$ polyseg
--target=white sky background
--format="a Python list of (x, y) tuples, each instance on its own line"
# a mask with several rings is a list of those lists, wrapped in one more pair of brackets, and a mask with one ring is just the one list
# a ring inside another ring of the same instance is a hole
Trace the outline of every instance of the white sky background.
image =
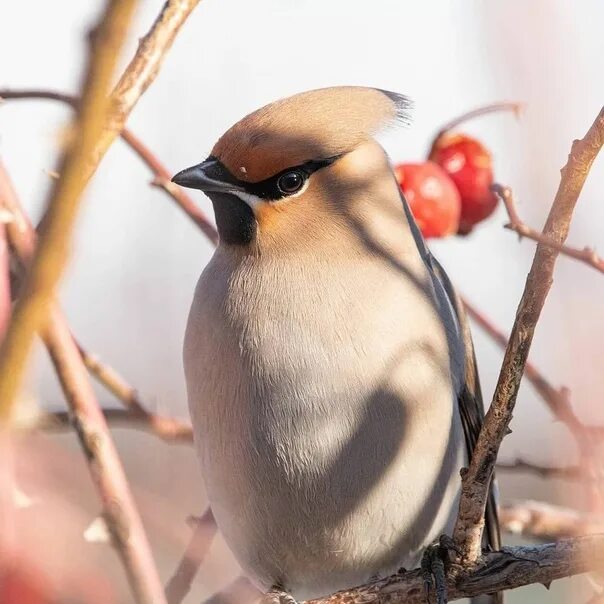
[[(604, 100), (604, 40), (601, 34), (604, 6), (600, 0), (531, 0), (369, 1), (321, 0), (204, 0), (179, 35), (156, 81), (137, 106), (128, 124), (174, 172), (204, 159), (220, 134), (243, 115), (269, 101), (301, 90), (337, 84), (372, 85), (408, 94), (416, 103), (411, 127), (387, 135), (383, 140), (393, 160), (421, 161), (433, 132), (446, 120), (474, 106), (500, 100), (519, 100), (528, 105), (520, 122), (505, 114), (479, 119), (467, 127), (486, 142), (494, 154), (498, 180), (514, 187), (523, 217), (540, 227), (553, 197), (571, 140), (584, 134)], [(159, 408), (186, 415), (180, 348), (192, 290), (213, 249), (163, 193), (148, 186), (149, 172), (119, 141), (107, 154), (86, 196), (69, 273), (62, 287), (62, 299), (73, 327), (83, 344), (114, 365)], [(534, 358), (555, 383), (571, 386), (578, 410), (604, 422), (602, 359), (604, 279), (593, 271), (562, 258), (534, 347)], [(85, 48), (84, 36), (101, 2), (22, 0), (0, 9), (0, 86), (41, 87), (76, 92)], [(506, 329), (510, 328), (534, 247), (502, 229), (503, 211), (467, 240), (448, 240), (432, 246), (462, 291)], [(42, 170), (55, 167), (55, 142), (70, 112), (49, 102), (8, 103), (0, 108), (0, 154), (11, 172), (24, 203), (36, 219), (41, 215), (50, 179)], [(548, 416), (529, 388), (524, 388), (506, 450), (511, 457), (519, 452), (543, 462), (564, 431), (547, 423)], [(582, 196), (569, 240), (576, 245), (598, 245), (604, 252), (604, 161), (601, 156)], [(476, 331), (485, 398), (490, 398), (501, 358), (495, 346)], [(56, 405), (61, 397), (41, 353), (30, 384), (43, 401)], [(124, 63), (158, 11), (161, 1), (143, 1)], [(192, 195), (210, 215), (210, 203), (201, 193)]]

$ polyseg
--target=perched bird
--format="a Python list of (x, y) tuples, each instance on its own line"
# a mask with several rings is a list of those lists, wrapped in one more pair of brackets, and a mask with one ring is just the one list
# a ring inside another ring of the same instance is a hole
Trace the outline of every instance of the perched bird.
[[(407, 118), (408, 99), (390, 92), (365, 87), (336, 87), (306, 92), (269, 104), (239, 121), (221, 137), (206, 160), (175, 175), (174, 183), (204, 191), (212, 201), (221, 242), (198, 282), (186, 330), (184, 356), (189, 405), (209, 500), (220, 530), (246, 573), (261, 589), (279, 588), (300, 600), (319, 597), (417, 564), (429, 543), (453, 529), (460, 489), (459, 470), (466, 464), (482, 422), (483, 410), (471, 339), (463, 313), (449, 281), (425, 245), (396, 182), (388, 157), (373, 136), (387, 125)], [(489, 541), (497, 548), (498, 533), (492, 500), (488, 511)]]

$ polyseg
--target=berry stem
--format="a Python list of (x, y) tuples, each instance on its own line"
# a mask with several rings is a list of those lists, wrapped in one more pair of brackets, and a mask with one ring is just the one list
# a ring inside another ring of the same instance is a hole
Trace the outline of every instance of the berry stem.
[(428, 159), (432, 159), (436, 148), (441, 139), (452, 130), (463, 123), (470, 120), (487, 114), (504, 111), (512, 111), (517, 118), (523, 108), (523, 104), (516, 102), (501, 102), (492, 104), (485, 105), (464, 113), (444, 124), (437, 133), (433, 139), (430, 146), (430, 150), (428, 154)]

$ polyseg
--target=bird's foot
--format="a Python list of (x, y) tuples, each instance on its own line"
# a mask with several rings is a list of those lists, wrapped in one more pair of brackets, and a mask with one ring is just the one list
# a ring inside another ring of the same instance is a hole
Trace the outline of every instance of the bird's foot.
[(260, 604), (298, 604), (298, 602), (289, 594), (280, 587), (278, 586), (273, 586), (264, 596)]
[(442, 534), (437, 542), (428, 546), (424, 551), (421, 562), (421, 567), (426, 597), (426, 601), (430, 602), (430, 593), (434, 588), (437, 604), (447, 604), (447, 596), (446, 567), (449, 561), (449, 554), (452, 550), (461, 555), (461, 552), (450, 537)]

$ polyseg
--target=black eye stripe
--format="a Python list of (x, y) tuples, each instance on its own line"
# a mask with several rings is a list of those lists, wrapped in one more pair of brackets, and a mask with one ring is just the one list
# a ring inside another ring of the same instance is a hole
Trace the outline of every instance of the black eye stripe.
[(242, 188), (248, 193), (263, 199), (272, 201), (281, 199), (299, 191), (301, 187), (290, 193), (284, 192), (279, 186), (279, 182), (282, 177), (291, 172), (298, 172), (303, 178), (303, 184), (315, 172), (334, 163), (340, 156), (336, 156), (320, 160), (311, 160), (297, 166), (290, 167), (262, 181), (251, 183), (239, 180), (232, 175), (217, 158), (211, 156), (207, 159), (217, 161), (213, 174), (209, 175), (212, 178), (235, 185)]

